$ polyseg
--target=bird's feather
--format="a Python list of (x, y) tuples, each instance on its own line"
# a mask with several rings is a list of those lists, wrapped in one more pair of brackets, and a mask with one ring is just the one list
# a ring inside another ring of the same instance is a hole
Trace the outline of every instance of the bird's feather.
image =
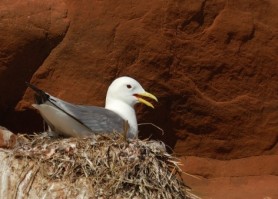
[(50, 102), (57, 107), (87, 127), (91, 130), (96, 133), (107, 132), (112, 132), (114, 131), (119, 132), (123, 132), (124, 124), (124, 119), (121, 117), (116, 113), (110, 110), (101, 107), (93, 106), (76, 105), (72, 104), (51, 96), (49, 99)]
[[(62, 111), (86, 127), (94, 133), (106, 133), (117, 132), (122, 133), (124, 130), (124, 126), (125, 122), (123, 118), (116, 113), (110, 110), (100, 107), (92, 106), (76, 105), (69, 103), (57, 98), (50, 95), (46, 93), (40, 89), (29, 83), (26, 84), (36, 92), (36, 99), (37, 103), (44, 103), (55, 107)], [(47, 125), (53, 126), (49, 121), (45, 121), (49, 124)]]

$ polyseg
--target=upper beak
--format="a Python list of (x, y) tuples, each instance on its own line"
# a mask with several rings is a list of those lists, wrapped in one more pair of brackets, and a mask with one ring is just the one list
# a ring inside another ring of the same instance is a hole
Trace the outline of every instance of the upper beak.
[(158, 102), (158, 100), (153, 94), (146, 92), (142, 93), (138, 93), (133, 96), (136, 96), (139, 102), (144, 104), (150, 107), (154, 108), (154, 106), (149, 102), (142, 98), (140, 97), (146, 97), (154, 100)]

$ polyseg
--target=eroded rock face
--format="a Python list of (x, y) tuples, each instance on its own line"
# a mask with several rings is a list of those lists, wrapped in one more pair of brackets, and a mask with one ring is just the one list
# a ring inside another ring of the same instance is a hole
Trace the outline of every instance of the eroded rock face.
[[(277, 12), (278, 2), (271, 0), (257, 2), (249, 0), (224, 0), (206, 1), (202, 0), (168, 1), (155, 0), (146, 2), (142, 1), (125, 2), (121, 1), (77, 1), (68, 0), (63, 3), (59, 1), (45, 3), (38, 8), (60, 8), (55, 31), (51, 31), (52, 23), (45, 27), (52, 12), (46, 10), (39, 20), (35, 20), (36, 27), (44, 27), (27, 35), (16, 32), (15, 28), (10, 30), (10, 35), (17, 34), (17, 40), (7, 38), (2, 30), (0, 35), (4, 43), (18, 41), (37, 46), (20, 51), (17, 43), (5, 48), (11, 51), (5, 54), (12, 60), (16, 60), (13, 55), (20, 52), (30, 53), (20, 59), (29, 63), (18, 65), (11, 61), (4, 64), (13, 76), (17, 70), (14, 85), (27, 80), (32, 76), (31, 82), (42, 88), (51, 94), (70, 102), (103, 106), (106, 90), (114, 78), (125, 75), (135, 78), (149, 91), (157, 95), (160, 101), (155, 110), (140, 107), (138, 111), (139, 122), (152, 122), (166, 130), (164, 135), (146, 127), (142, 128), (141, 135), (155, 132), (153, 136), (163, 140), (177, 152), (183, 155), (192, 155), (224, 159), (237, 158), (256, 155), (277, 153), (278, 125), (278, 62), (277, 58), (278, 44), (277, 32), (278, 22)], [(20, 111), (23, 116), (17, 126), (26, 126), (30, 112), (24, 112), (32, 100), (32, 93), (28, 89), (17, 107), (16, 112), (10, 111), (15, 115)], [(13, 92), (8, 95), (13, 97), (13, 102), (9, 107), (17, 102), (25, 88), (20, 83), (20, 88), (14, 86)], [(0, 81), (7, 82), (11, 75), (2, 75)], [(60, 45), (49, 41), (50, 32), (54, 41), (61, 41)], [(1, 97), (1, 107), (8, 107), (4, 102)], [(70, 25), (67, 31), (67, 19), (70, 19)], [(17, 3), (15, 9), (23, 7)], [(41, 5), (40, 1), (31, 1)], [(5, 93), (6, 87), (1, 86)], [(42, 54), (38, 49), (44, 49)], [(33, 122), (40, 126), (40, 122)], [(66, 36), (61, 40), (62, 34)], [(34, 62), (34, 57), (39, 60)], [(60, 12), (65, 14), (60, 16)]]
[[(231, 160), (218, 160), (206, 158), (194, 157), (187, 157), (183, 159), (184, 167), (183, 165), (184, 175), (184, 179), (197, 195), (203, 198), (208, 198), (221, 199), (226, 198), (230, 199), (245, 198), (277, 198), (278, 194), (277, 190), (278, 176), (277, 178), (278, 168), (276, 163), (278, 160), (278, 155), (265, 155), (260, 156), (256, 156)], [(187, 174), (195, 175), (195, 178)], [(198, 176), (203, 176), (200, 178), (196, 177)]]
[(0, 89), (1, 93), (0, 102), (0, 117), (1, 123), (8, 123), (11, 128), (20, 131), (22, 130), (17, 127), (23, 118), (23, 125), (25, 120), (24, 113), (22, 117), (13, 112), (16, 105), (21, 98), (26, 89), (25, 81), (29, 81), (34, 73), (49, 55), (56, 45), (57, 45), (61, 42), (67, 30), (69, 23), (67, 16), (67, 9), (65, 3), (59, 0), (37, 1), (28, 0), (26, 1), (19, 1), (14, 0), (10, 1), (1, 1), (0, 4)]

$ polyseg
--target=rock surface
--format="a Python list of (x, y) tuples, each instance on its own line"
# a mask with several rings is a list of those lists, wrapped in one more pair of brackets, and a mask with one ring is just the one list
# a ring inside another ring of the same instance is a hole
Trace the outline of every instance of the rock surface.
[(30, 109), (33, 93), (25, 88), (24, 81), (30, 81), (49, 93), (70, 102), (103, 106), (107, 87), (114, 78), (124, 75), (135, 77), (149, 91), (158, 96), (160, 102), (154, 111), (141, 106), (138, 107), (138, 122), (152, 122), (164, 129), (164, 135), (146, 126), (141, 127), (141, 136), (149, 136), (152, 131), (153, 137), (163, 140), (179, 154), (224, 160), (256, 156), (261, 157), (278, 154), (278, 35), (278, 2), (274, 0), (257, 1), (247, 0), (216, 0), (210, 1), (202, 0), (168, 1), (154, 0), (146, 2), (142, 1), (75, 1), (71, 0), (59, 1), (21, 1), (0, 2), (1, 17), (0, 22), (0, 89), (2, 94), (0, 100), (0, 123), (17, 132), (28, 132), (42, 129), (42, 122), (39, 116)]
[(8, 126), (11, 130), (24, 131), (28, 131), (28, 125), (23, 129), (19, 127), (25, 126), (26, 122), (33, 126), (37, 122), (27, 120), (24, 113), (14, 112), (15, 106), (22, 97), (26, 89), (25, 81), (30, 81), (30, 80), (34, 73), (43, 63), (45, 59), (49, 56), (52, 51), (62, 40), (67, 31), (69, 25), (69, 21), (67, 17), (67, 8), (65, 3), (61, 0), (36, 1), (31, 0), (21, 1), (11, 0), (13, 1), (1, 1), (0, 4), (0, 89), (1, 93), (0, 102), (0, 121)]
[(192, 187), (192, 192), (204, 199), (221, 199), (225, 198), (232, 199), (250, 198), (255, 199), (274, 199), (278, 197), (277, 184), (278, 186), (278, 168), (277, 163), (278, 159), (278, 155), (269, 155), (267, 156), (261, 156), (245, 158), (227, 161), (209, 159), (209, 158), (192, 157), (187, 157), (182, 160), (184, 164), (183, 169), (186, 173), (195, 175), (193, 177), (186, 174), (183, 176), (188, 185)]

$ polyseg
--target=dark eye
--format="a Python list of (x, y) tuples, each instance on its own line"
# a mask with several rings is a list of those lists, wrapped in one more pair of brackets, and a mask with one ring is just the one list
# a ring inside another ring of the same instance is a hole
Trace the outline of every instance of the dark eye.
[(130, 89), (133, 87), (129, 84), (125, 86), (129, 89)]

